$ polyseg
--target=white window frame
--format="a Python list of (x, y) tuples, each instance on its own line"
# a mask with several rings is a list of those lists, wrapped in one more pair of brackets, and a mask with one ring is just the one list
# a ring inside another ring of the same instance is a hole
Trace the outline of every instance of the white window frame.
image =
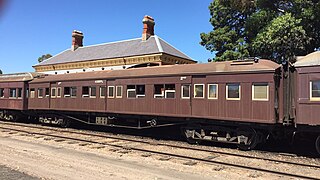
[[(50, 92), (51, 96), (51, 98), (56, 98), (57, 96), (57, 88), (56, 87), (52, 87)], [(55, 90), (55, 96), (52, 95), (53, 93), (52, 94), (53, 90)]]
[[(174, 90), (165, 90), (164, 95), (165, 93), (165, 98), (168, 99), (175, 99), (176, 97), (176, 91)], [(167, 92), (174, 92), (175, 93), (175, 97), (173, 98), (167, 98)]]
[[(207, 95), (208, 99), (218, 99), (218, 92), (219, 92), (218, 88), (219, 88), (218, 84), (208, 84), (207, 88), (208, 86), (208, 92), (207, 90), (208, 94)], [(216, 86), (216, 97), (213, 98), (209, 96), (209, 95), (210, 89), (209, 91), (210, 88), (209, 87), (213, 85)]]
[[(115, 86), (108, 86), (107, 93), (107, 97), (110, 98), (114, 98), (115, 96)], [(113, 96), (109, 96), (109, 88), (113, 88)]]
[[(194, 91), (193, 97), (197, 99), (204, 99), (205, 97), (205, 84), (194, 84)], [(196, 92), (196, 88), (195, 87), (198, 86), (201, 85), (203, 88), (203, 96), (201, 97), (195, 97), (196, 95), (195, 90)]]
[[(45, 88), (38, 88), (37, 91), (37, 97), (41, 99), (41, 98), (45, 97), (43, 95), (43, 89)], [(40, 96), (39, 90), (42, 89), (42, 93), (40, 97), (39, 94)]]
[[(253, 83), (252, 86), (252, 101), (269, 101), (269, 84), (267, 83)], [(254, 89), (255, 85), (259, 85), (260, 84), (267, 84), (267, 98), (265, 99), (258, 99), (254, 98)]]
[[(116, 95), (115, 93), (116, 97), (117, 98), (122, 98), (123, 90), (123, 86), (116, 86)], [(122, 95), (118, 96), (118, 87), (122, 88), (121, 89), (121, 94)]]
[[(191, 97), (191, 84), (182, 84), (181, 87), (181, 99), (190, 99)], [(189, 87), (189, 96), (188, 97), (184, 97), (183, 94), (183, 87), (185, 86), (188, 85)]]
[[(101, 98), (105, 98), (106, 96), (105, 97), (106, 94), (106, 86), (100, 86), (99, 89), (99, 97)], [(102, 92), (101, 94), (103, 87), (105, 89), (104, 92), (105, 90), (105, 95), (103, 96), (102, 97)]]
[[(61, 98), (62, 91), (61, 87), (57, 87), (56, 90), (57, 88), (56, 92), (56, 96), (57, 98)], [(60, 95), (58, 95), (58, 91), (60, 90)]]
[(96, 88), (94, 89), (97, 90), (96, 86), (89, 86), (89, 97), (92, 98), (96, 98), (97, 96), (97, 92), (95, 96), (93, 96), (91, 95), (92, 91), (92, 88)]
[[(241, 100), (241, 84), (239, 83), (227, 83), (226, 86), (226, 100)], [(239, 98), (228, 98), (228, 84), (239, 84)]]
[(320, 101), (320, 97), (313, 97), (312, 94), (312, 85), (313, 81), (320, 81), (320, 80), (310, 80), (309, 96), (310, 101)]
[[(30, 94), (29, 98), (35, 98), (36, 91), (35, 88), (30, 88)], [(32, 91), (32, 89), (33, 89), (33, 90)]]
[(136, 89), (127, 89), (127, 98), (130, 99), (135, 99), (135, 97), (128, 97), (129, 92), (134, 91), (136, 94)]

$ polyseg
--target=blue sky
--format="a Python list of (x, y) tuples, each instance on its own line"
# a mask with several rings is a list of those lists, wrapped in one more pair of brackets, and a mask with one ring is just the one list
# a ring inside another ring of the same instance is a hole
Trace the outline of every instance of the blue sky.
[(208, 8), (211, 0), (120, 0), (115, 1), (107, 0), (92, 0), (88, 1), (82, 0), (77, 1), (65, 0), (12, 0), (7, 2), (5, 8), (0, 10), (0, 68), (5, 73), (33, 71), (32, 65), (35, 65), (39, 56), (49, 53), (53, 55), (57, 54), (71, 46), (71, 34), (73, 30), (81, 30), (84, 34), (84, 45), (90, 45), (129, 39), (141, 37), (142, 29), (142, 20), (144, 15), (151, 15), (156, 21), (155, 34), (171, 44), (192, 58), (200, 62), (207, 62), (207, 58), (212, 58), (214, 55), (199, 44), (201, 32), (208, 32), (213, 29), (209, 22), (210, 15)]

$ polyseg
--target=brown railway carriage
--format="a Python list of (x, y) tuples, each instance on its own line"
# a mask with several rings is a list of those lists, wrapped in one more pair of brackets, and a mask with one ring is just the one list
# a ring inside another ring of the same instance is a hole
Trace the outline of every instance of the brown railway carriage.
[(28, 103), (27, 96), (28, 82), (32, 80), (35, 77), (39, 75), (35, 73), (18, 73), (16, 74), (10, 74), (0, 75), (0, 119), (16, 120), (18, 115), (20, 115), (24, 111), (28, 110)]
[[(281, 112), (277, 114), (275, 107), (275, 94), (282, 92), (274, 86), (279, 86), (279, 83), (275, 83), (275, 74), (279, 74), (281, 70), (279, 65), (269, 60), (260, 60), (259, 62), (249, 61), (241, 61), (219, 62), (206, 64), (180, 65), (153, 67), (134, 69), (94, 72), (48, 76), (30, 82), (30, 90), (35, 90), (35, 97), (29, 98), (29, 109), (58, 110), (68, 111), (89, 112), (95, 112), (115, 114), (145, 115), (154, 117), (158, 116), (211, 119), (231, 121), (260, 123), (271, 124), (282, 123)], [(282, 103), (278, 98), (277, 103)], [(59, 89), (59, 97), (57, 95)]]

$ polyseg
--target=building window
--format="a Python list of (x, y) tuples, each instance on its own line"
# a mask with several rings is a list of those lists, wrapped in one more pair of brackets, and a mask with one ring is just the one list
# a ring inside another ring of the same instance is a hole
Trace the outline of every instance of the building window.
[(229, 100), (240, 100), (241, 87), (239, 83), (230, 83), (226, 85), (226, 99)]
[(36, 89), (32, 88), (30, 90), (30, 98), (35, 98), (35, 90)]
[(58, 87), (57, 90), (57, 96), (55, 97), (60, 98), (61, 96), (61, 87)]
[(22, 88), (18, 88), (17, 91), (17, 96), (18, 98), (22, 98)]
[(145, 97), (145, 85), (136, 85), (136, 98), (141, 98)]
[(42, 88), (38, 88), (38, 98), (43, 98), (43, 89)]
[(122, 98), (122, 86), (116, 86), (116, 98)]
[(252, 84), (252, 100), (261, 101), (268, 101), (269, 99), (269, 88), (268, 83), (256, 83)]
[(208, 84), (208, 99), (218, 99), (218, 84)]
[(2, 88), (0, 88), (0, 98), (4, 98), (4, 89)]
[(127, 85), (127, 98), (136, 98), (136, 90), (135, 85)]
[(108, 98), (114, 98), (114, 90), (115, 92), (114, 86), (108, 86)]
[(190, 84), (185, 84), (181, 86), (181, 98), (184, 99), (190, 99), (190, 86), (191, 88)]
[(51, 98), (56, 98), (56, 88), (51, 88)]
[(89, 87), (87, 86), (83, 86), (82, 89), (82, 97), (89, 97)]
[(312, 100), (316, 101), (320, 101), (320, 80), (316, 80), (314, 81), (310, 81), (310, 99), (312, 102)]
[(175, 98), (175, 84), (165, 84), (165, 98)]
[(96, 88), (97, 87), (94, 86), (90, 87), (90, 98), (96, 98)]
[(164, 84), (157, 84), (155, 85), (154, 86), (154, 98), (164, 98)]
[(100, 86), (100, 98), (105, 98), (106, 91), (106, 87), (104, 86)]
[(204, 98), (204, 84), (194, 84), (194, 98)]
[(45, 88), (45, 97), (49, 97), (50, 95), (50, 89), (49, 88)]

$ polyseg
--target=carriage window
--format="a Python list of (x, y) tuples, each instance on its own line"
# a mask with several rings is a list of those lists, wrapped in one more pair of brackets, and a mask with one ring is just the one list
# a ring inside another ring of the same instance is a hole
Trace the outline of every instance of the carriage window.
[(9, 91), (9, 97), (12, 98), (16, 98), (17, 96), (17, 92), (15, 88), (10, 88)]
[(76, 97), (77, 93), (77, 88), (75, 87), (71, 87), (71, 97)]
[(194, 87), (194, 98), (204, 98), (204, 84), (195, 84)]
[(268, 101), (269, 97), (267, 96), (269, 96), (268, 92), (269, 86), (268, 88), (268, 83), (254, 83), (252, 86), (252, 100)]
[(108, 98), (114, 98), (114, 93), (115, 89), (114, 91), (114, 86), (108, 86)]
[(26, 98), (29, 98), (29, 88), (27, 88), (25, 92), (26, 96)]
[(122, 86), (116, 86), (116, 98), (122, 98)]
[(239, 83), (229, 83), (231, 84), (227, 84), (226, 87), (226, 99), (229, 100), (240, 100), (241, 87)]
[(100, 86), (100, 98), (105, 98), (106, 91), (106, 87), (104, 86)]
[(175, 98), (175, 84), (165, 84), (165, 98)]
[(83, 86), (82, 89), (82, 97), (89, 97), (89, 87), (87, 86)]
[(58, 87), (57, 90), (57, 98), (60, 98), (61, 96), (61, 87)]
[(43, 90), (44, 89), (40, 88), (38, 90), (38, 98), (43, 98)]
[(127, 98), (136, 98), (136, 92), (135, 85), (127, 85)]
[(315, 100), (320, 101), (320, 80), (316, 80), (318, 81), (310, 81), (310, 100)]
[(154, 85), (154, 98), (164, 98), (164, 85), (162, 84), (158, 84)]
[(64, 87), (64, 97), (70, 97), (71, 95), (71, 88), (69, 87)]
[(4, 98), (4, 89), (2, 88), (0, 88), (0, 98)]
[(141, 98), (145, 97), (145, 85), (136, 85), (136, 96), (137, 98)]
[(35, 96), (35, 90), (36, 89), (32, 88), (30, 90), (30, 98), (34, 98)]
[(17, 96), (18, 98), (22, 98), (22, 88), (18, 88), (17, 91)]
[(50, 89), (49, 88), (45, 88), (45, 97), (49, 97), (50, 93)]
[(190, 99), (190, 84), (185, 84), (181, 86), (181, 98), (184, 99)]
[(51, 88), (51, 98), (55, 98), (56, 96), (56, 88)]
[(97, 87), (94, 86), (90, 87), (90, 98), (96, 98), (96, 88)]
[(208, 99), (217, 99), (218, 97), (218, 84), (208, 84)]

